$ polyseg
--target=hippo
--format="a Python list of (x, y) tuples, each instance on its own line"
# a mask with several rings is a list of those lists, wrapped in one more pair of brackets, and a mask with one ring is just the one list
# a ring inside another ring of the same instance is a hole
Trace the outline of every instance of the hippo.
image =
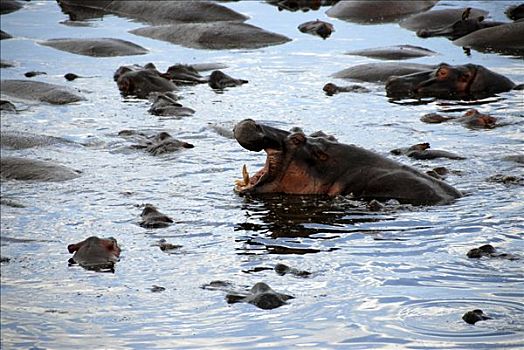
[(516, 175), (495, 174), (495, 175), (490, 176), (487, 180), (487, 181), (504, 184), (505, 185), (520, 185), (520, 186), (524, 185), (524, 177)]
[(11, 35), (7, 33), (2, 30), (0, 30), (0, 40), (9, 39), (13, 37)]
[(168, 25), (145, 27), (131, 30), (130, 33), (137, 35), (159, 40), (165, 41), (190, 48), (220, 50), (227, 49), (254, 49), (274, 45), (283, 44), (291, 40), (286, 36), (264, 30), (256, 26), (244, 23), (232, 22), (213, 22), (211, 23), (181, 23)]
[(161, 75), (179, 85), (184, 85), (188, 84), (190, 85), (202, 83), (206, 83), (209, 81), (209, 77), (205, 77), (201, 75), (197, 69), (190, 65), (180, 64), (169, 66), (166, 72)]
[(362, 81), (369, 82), (384, 82), (393, 76), (401, 76), (428, 71), (433, 69), (437, 66), (427, 64), (409, 63), (370, 63), (362, 64), (350, 67), (335, 73), (332, 76), (336, 78)]
[(438, 0), (395, 1), (379, 0), (367, 1), (365, 0), (357, 0), (353, 1), (340, 1), (332, 7), (326, 12), (328, 16), (351, 22), (367, 24), (395, 22), (410, 15), (428, 10), (436, 4)]
[(286, 10), (291, 12), (295, 12), (300, 10), (304, 12), (311, 10), (315, 11), (319, 9), (323, 6), (330, 6), (335, 4), (340, 0), (266, 0), (267, 3), (277, 7), (279, 11)]
[(496, 249), (490, 244), (486, 244), (481, 246), (477, 248), (474, 248), (468, 251), (467, 257), (471, 259), (479, 259), (484, 257), (493, 258), (501, 258), (511, 260), (519, 260), (519, 257), (512, 254), (504, 253), (497, 253)]
[(516, 21), (517, 21), (524, 18), (524, 4), (521, 4), (517, 5), (512, 5), (508, 7), (505, 11), (506, 16), (510, 19)]
[(123, 96), (133, 95), (139, 98), (148, 98), (149, 94), (153, 92), (165, 92), (172, 91), (177, 89), (176, 85), (160, 73), (153, 64), (148, 64), (143, 67), (135, 65), (131, 66), (122, 66), (118, 68), (113, 77), (117, 84), (117, 85)]
[(267, 310), (277, 308), (283, 305), (287, 304), (287, 300), (295, 298), (292, 296), (276, 292), (269, 286), (263, 282), (258, 282), (251, 288), (248, 294), (227, 294), (226, 299), (229, 304), (240, 302), (244, 302), (252, 304), (259, 308)]
[(354, 84), (355, 85), (345, 86), (338, 86), (333, 83), (328, 83), (324, 85), (323, 90), (326, 94), (326, 95), (331, 96), (338, 93), (342, 92), (346, 92), (365, 93), (370, 92), (370, 90), (362, 86)]
[(0, 3), (0, 15), (8, 14), (19, 10), (19, 9), (23, 8), (23, 6), (20, 2), (13, 0), (1, 0)]
[(156, 242), (155, 246), (157, 246), (161, 249), (159, 250), (166, 251), (175, 250), (179, 249), (183, 247), (182, 245), (178, 245), (167, 242), (165, 239), (161, 239), (157, 242)]
[(0, 100), (0, 111), (11, 112), (12, 112), (16, 113), (17, 111), (16, 106), (11, 102), (7, 100)]
[(234, 21), (241, 22), (249, 18), (224, 6), (208, 1), (157, 1), (153, 7), (150, 1), (122, 0), (117, 1), (105, 0), (88, 1), (82, 0), (58, 0), (58, 4), (67, 11), (84, 9), (97, 10), (155, 25), (170, 24), (178, 22), (214, 22), (225, 21), (230, 22)]
[(51, 47), (59, 50), (80, 55), (96, 57), (109, 57), (135, 55), (142, 55), (148, 53), (148, 50), (138, 45), (126, 40), (110, 38), (58, 38), (39, 42), (40, 45)]
[(347, 55), (352, 55), (368, 57), (377, 59), (388, 60), (402, 60), (422, 57), (436, 55), (436, 52), (428, 49), (416, 46), (410, 45), (395, 45), (397, 46), (382, 47), (359, 50), (352, 51), (344, 53)]
[(63, 138), (52, 136), (44, 135), (40, 135), (27, 132), (4, 130), (0, 131), (0, 144), (1, 148), (14, 149), (25, 149), (29, 148), (45, 146), (57, 144), (72, 144), (72, 142)]
[(177, 97), (171, 92), (161, 93), (157, 92), (153, 92), (149, 94), (149, 100), (153, 103), (148, 111), (148, 112), (154, 115), (159, 116), (173, 116), (178, 117), (191, 116), (196, 112), (192, 109), (184, 106), (177, 101)]
[(299, 270), (295, 268), (287, 266), (287, 265), (280, 263), (275, 265), (274, 269), (275, 271), (278, 275), (283, 276), (287, 274), (290, 274), (299, 277), (303, 277), (305, 278), (310, 276), (311, 274), (310, 272), (302, 270)]
[(497, 118), (486, 114), (481, 113), (475, 109), (470, 109), (461, 117), (452, 117), (444, 116), (434, 113), (427, 114), (421, 117), (421, 121), (432, 124), (445, 122), (450, 120), (459, 122), (464, 126), (471, 129), (491, 129), (496, 126)]
[(466, 323), (474, 325), (476, 322), (491, 319), (491, 317), (486, 316), (483, 312), (483, 311), (479, 309), (474, 309), (476, 310), (469, 311), (465, 313), (462, 317), (462, 318)]
[(508, 155), (502, 158), (503, 160), (507, 161), (516, 162), (514, 163), (524, 164), (524, 154), (515, 154), (513, 155)]
[(484, 10), (475, 8), (449, 8), (447, 9), (433, 10), (413, 15), (401, 21), (399, 24), (403, 28), (414, 31), (428, 30), (431, 31), (450, 26), (457, 22), (462, 20), (462, 18), (466, 10), (469, 18), (487, 17), (488, 12)]
[(211, 88), (220, 90), (229, 87), (233, 87), (242, 85), (249, 82), (247, 80), (239, 79), (234, 78), (218, 70), (216, 70), (211, 73), (209, 77), (208, 84)]
[(24, 76), (30, 78), (40, 75), (47, 75), (47, 73), (42, 71), (31, 71), (24, 73)]
[(428, 175), (438, 179), (443, 179), (449, 174), (449, 170), (445, 167), (436, 167), (432, 169), (425, 172), (428, 174)]
[(12, 61), (1, 59), (0, 60), (0, 68), (11, 68), (17, 66), (17, 63)]
[(416, 35), (422, 38), (425, 38), (439, 36), (443, 36), (449, 39), (454, 40), (481, 29), (495, 27), (504, 24), (504, 22), (492, 21), (486, 21), (484, 15), (475, 16), (471, 16), (471, 8), (466, 8), (463, 12), (461, 18), (453, 23), (439, 28), (429, 29), (426, 28), (417, 30)]
[(319, 36), (324, 39), (328, 38), (335, 30), (332, 24), (316, 19), (315, 21), (310, 21), (303, 23), (298, 26), (299, 31), (303, 33), (307, 33)]
[(421, 144), (416, 144), (409, 147), (399, 148), (391, 150), (390, 153), (396, 155), (405, 155), (412, 158), (420, 160), (424, 160), (440, 158), (445, 158), (457, 160), (462, 160), (466, 158), (450, 152), (441, 150), (437, 150), (429, 149), (431, 144), (427, 143), (419, 143)]
[(321, 132), (312, 133), (308, 138), (300, 129), (289, 132), (258, 123), (251, 119), (247, 119), (238, 123), (234, 129), (235, 138), (240, 145), (248, 150), (257, 152), (263, 150), (268, 154), (265, 166), (250, 178), (245, 165), (243, 169), (243, 180), (237, 180), (235, 190), (241, 194), (250, 194), (273, 193), (323, 195), (331, 196), (352, 194), (355, 198), (384, 200), (395, 199), (400, 202), (418, 205), (443, 204), (448, 203), (462, 196), (460, 192), (449, 185), (409, 167), (375, 153), (356, 146), (339, 143), (336, 139)]
[(0, 93), (23, 99), (50, 103), (59, 105), (77, 102), (85, 100), (85, 98), (77, 94), (62, 86), (58, 85), (35, 81), (27, 80), (1, 80), (0, 85)]
[(154, 205), (150, 204), (146, 204), (140, 216), (141, 216), (142, 220), (139, 224), (141, 227), (148, 228), (163, 228), (168, 226), (172, 224), (173, 220), (166, 215), (160, 212)]
[(0, 160), (0, 177), (4, 179), (9, 179), (29, 181), (64, 181), (73, 179), (79, 177), (80, 172), (61, 165), (56, 164), (51, 162), (32, 159), (28, 159), (16, 157), (2, 157)]
[(140, 149), (144, 149), (150, 154), (155, 156), (167, 153), (175, 152), (182, 149), (193, 148), (194, 145), (174, 138), (167, 132), (163, 131), (155, 135), (147, 135), (144, 133), (131, 130), (122, 130), (117, 134), (121, 137), (137, 141), (138, 143), (131, 146), (133, 148)]
[(471, 33), (453, 41), (453, 44), (461, 47), (474, 49), (481, 52), (493, 52), (511, 55), (524, 56), (524, 21), (522, 20), (517, 22), (504, 24), (485, 28)]
[(119, 259), (121, 250), (117, 243), (116, 239), (112, 237), (106, 238), (101, 238), (94, 236), (92, 236), (78, 243), (68, 245), (68, 249), (69, 253), (74, 253), (73, 257), (69, 259), (69, 265), (77, 264), (88, 270), (96, 270), (94, 271), (108, 270), (114, 272), (114, 265)]
[(430, 97), (452, 99), (463, 99), (468, 100), (485, 98), (499, 93), (508, 91), (516, 87), (516, 84), (506, 77), (479, 65), (471, 64), (452, 66), (446, 63), (441, 63), (436, 69), (402, 76), (392, 76), (386, 82), (386, 88), (387, 96), (394, 99), (411, 98), (419, 98)]

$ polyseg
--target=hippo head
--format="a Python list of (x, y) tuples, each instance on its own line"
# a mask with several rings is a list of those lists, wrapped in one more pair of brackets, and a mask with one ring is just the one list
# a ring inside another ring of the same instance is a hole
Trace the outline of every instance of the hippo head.
[(416, 32), (417, 36), (424, 38), (438, 36), (444, 36), (452, 40), (459, 38), (477, 30), (484, 28), (488, 25), (484, 23), (484, 17), (482, 16), (471, 18), (470, 17), (471, 8), (467, 8), (463, 13), (461, 19), (449, 25), (440, 28), (434, 29), (422, 29)]
[(442, 62), (436, 69), (428, 71), (419, 72), (403, 76), (392, 76), (386, 82), (386, 89), (388, 97), (399, 99), (402, 98), (420, 98), (429, 97), (459, 99), (475, 99), (488, 97), (497, 93), (511, 90), (515, 85), (511, 80), (484, 67), (479, 65), (469, 64), (456, 66), (452, 66)]
[(70, 264), (74, 264), (76, 263), (87, 269), (94, 270), (101, 270), (108, 269), (113, 270), (114, 264), (117, 261), (121, 251), (115, 238), (111, 237), (107, 238), (99, 238), (95, 236), (92, 236), (78, 243), (68, 245), (68, 249), (69, 253), (74, 253), (73, 257), (69, 260)]
[(257, 124), (254, 120), (246, 119), (235, 126), (234, 135), (240, 145), (249, 150), (257, 152), (263, 150), (268, 154), (265, 166), (250, 178), (245, 167), (243, 171), (243, 180), (237, 181), (236, 190), (241, 193), (272, 193), (307, 194), (328, 194), (341, 191), (337, 186), (337, 180), (340, 176), (339, 167), (339, 162), (342, 158), (333, 153), (339, 145), (335, 138), (319, 132), (312, 134), (308, 137), (301, 131), (296, 128), (293, 133), (265, 125)]

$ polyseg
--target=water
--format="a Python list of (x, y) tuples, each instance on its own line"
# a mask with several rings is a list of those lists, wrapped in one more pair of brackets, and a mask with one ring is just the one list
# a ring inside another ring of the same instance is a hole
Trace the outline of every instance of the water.
[[(293, 38), (288, 44), (259, 49), (214, 51), (190, 49), (126, 33), (141, 24), (113, 16), (91, 21), (87, 28), (61, 25), (67, 18), (53, 1), (33, 1), (17, 12), (2, 16), (2, 29), (16, 38), (1, 42), (1, 58), (18, 62), (18, 67), (2, 70), (2, 79), (21, 78), (29, 69), (48, 73), (32, 79), (66, 85), (81, 90), (88, 101), (68, 106), (37, 105), (15, 100), (22, 113), (1, 115), (2, 130), (19, 130), (63, 137), (84, 144), (51, 146), (17, 151), (3, 149), (1, 153), (56, 161), (84, 172), (80, 178), (62, 183), (1, 182), (2, 197), (20, 202), (25, 208), (1, 206), (1, 253), (12, 260), (1, 265), (1, 341), (4, 349), (186, 349), (313, 348), (317, 349), (484, 348), (524, 348), (524, 273), (522, 260), (469, 260), (466, 251), (489, 242), (503, 252), (523, 255), (523, 187), (485, 181), (494, 174), (522, 175), (522, 167), (501, 158), (523, 151), (523, 92), (508, 92), (474, 107), (507, 121), (509, 125), (486, 131), (468, 130), (456, 124), (427, 125), (418, 120), (423, 114), (470, 108), (457, 102), (437, 101), (422, 106), (389, 104), (382, 86), (364, 83), (372, 93), (325, 96), (321, 88), (329, 81), (344, 85), (329, 75), (352, 65), (374, 61), (364, 57), (344, 55), (345, 51), (398, 44), (420, 45), (440, 53), (436, 56), (411, 60), (420, 63), (481, 64), (518, 82), (524, 82), (524, 67), (520, 58), (474, 52), (468, 57), (445, 38), (422, 39), (395, 24), (357, 25), (325, 17), (324, 11), (289, 13), (260, 2), (230, 2), (224, 4), (251, 17), (248, 22)], [(458, 172), (446, 180), (469, 195), (450, 205), (433, 207), (388, 207), (384, 212), (370, 213), (364, 204), (347, 198), (332, 199), (277, 196), (266, 198), (241, 197), (233, 192), (233, 181), (240, 177), (243, 163), (253, 172), (263, 164), (265, 156), (244, 150), (233, 140), (219, 135), (212, 126), (230, 127), (247, 117), (286, 129), (300, 125), (307, 133), (321, 129), (336, 136), (340, 142), (353, 143), (386, 155), (390, 149), (428, 141), (433, 147), (466, 155), (467, 161), (399, 159), (424, 170), (443, 165)], [(206, 84), (179, 89), (183, 104), (196, 110), (195, 116), (180, 119), (160, 118), (148, 114), (149, 102), (122, 98), (111, 76), (119, 65), (153, 62), (162, 70), (175, 63), (226, 62), (226, 73), (250, 83), (215, 94)], [(151, 50), (148, 55), (110, 58), (88, 58), (37, 45), (38, 40), (62, 37), (115, 37), (129, 40)], [(67, 265), (67, 245), (94, 235), (116, 237), (123, 250), (114, 274), (91, 272)], [(228, 281), (242, 289), (262, 280), (280, 292), (296, 296), (287, 306), (265, 312), (248, 304), (226, 304), (223, 291), (205, 290), (199, 287), (214, 280)], [(168, 130), (173, 136), (195, 144), (195, 148), (156, 158), (141, 152), (122, 151), (127, 143), (116, 135), (122, 129)], [(176, 222), (165, 229), (144, 229), (138, 226), (140, 206), (151, 202)], [(462, 2), (442, 1), (436, 8), (471, 6), (487, 9), (494, 20), (504, 20), (503, 9), (516, 1), (476, 1)], [(318, 18), (333, 23), (337, 31), (327, 40), (298, 32), (298, 24)], [(278, 275), (271, 269), (279, 262), (313, 273), (309, 278)], [(478, 307), (493, 318), (470, 326), (460, 319), (463, 313)], [(165, 254), (154, 244), (161, 238), (184, 247), (172, 254)], [(69, 72), (93, 78), (65, 82), (62, 75)], [(159, 294), (149, 290), (155, 284), (167, 289)]]

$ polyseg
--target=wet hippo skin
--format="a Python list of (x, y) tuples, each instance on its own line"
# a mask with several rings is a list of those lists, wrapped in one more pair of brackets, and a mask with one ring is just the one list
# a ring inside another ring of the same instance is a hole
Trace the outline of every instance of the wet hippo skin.
[(241, 193), (251, 193), (323, 194), (332, 196), (352, 194), (355, 198), (374, 199), (395, 199), (405, 203), (428, 205), (448, 203), (457, 198), (461, 197), (461, 193), (446, 183), (370, 151), (355, 146), (340, 143), (332, 136), (319, 132), (306, 136), (302, 131), (289, 132), (259, 123), (247, 118), (236, 125), (234, 131), (235, 138), (243, 148), (257, 152), (263, 150), (268, 154), (265, 166), (254, 175), (250, 177), (245, 166), (243, 170), (243, 179), (237, 181), (236, 190)]
[(78, 264), (86, 269), (93, 270), (113, 269), (115, 264), (119, 259), (121, 250), (116, 241), (113, 237), (105, 238), (100, 238), (93, 236), (77, 243), (68, 245), (68, 249), (69, 253), (74, 253), (73, 257), (69, 261), (69, 265)]

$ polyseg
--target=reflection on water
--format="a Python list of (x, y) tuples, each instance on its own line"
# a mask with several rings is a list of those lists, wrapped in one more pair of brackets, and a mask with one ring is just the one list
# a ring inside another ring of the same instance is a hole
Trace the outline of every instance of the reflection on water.
[[(478, 101), (452, 101), (442, 100), (389, 102), (381, 85), (363, 83), (373, 93), (326, 96), (321, 89), (333, 73), (357, 64), (375, 62), (369, 58), (345, 55), (346, 51), (401, 44), (424, 46), (440, 54), (413, 60), (419, 63), (482, 64), (518, 83), (524, 82), (522, 62), (507, 56), (470, 51), (470, 56), (444, 38), (422, 39), (395, 24), (360, 25), (325, 17), (324, 10), (288, 12), (258, 1), (226, 2), (227, 6), (252, 17), (247, 22), (293, 38), (288, 44), (253, 50), (199, 51), (128, 34), (140, 23), (94, 11), (69, 17), (52, 1), (31, 1), (21, 10), (1, 17), (2, 29), (16, 38), (1, 41), (1, 59), (18, 62), (14, 68), (2, 69), (2, 79), (22, 79), (27, 71), (44, 71), (48, 74), (32, 78), (81, 90), (87, 101), (66, 106), (49, 106), (14, 100), (18, 113), (2, 112), (1, 130), (16, 130), (61, 137), (79, 143), (17, 150), (1, 149), (2, 156), (19, 156), (53, 161), (82, 171), (82, 177), (63, 183), (1, 182), (1, 335), (3, 348), (182, 349), (218, 348), (229, 349), (271, 348), (360, 349), (434, 348), (455, 349), (523, 348), (523, 260), (467, 259), (468, 250), (490, 243), (500, 251), (522, 256), (524, 231), (522, 186), (510, 186), (485, 180), (496, 174), (521, 175), (522, 165), (503, 158), (524, 152), (522, 145), (522, 91), (512, 91)], [(414, 207), (388, 203), (378, 212), (369, 211), (366, 203), (343, 197), (281, 196), (240, 196), (232, 191), (242, 165), (257, 169), (263, 160), (256, 154), (245, 150), (230, 137), (233, 124), (248, 117), (287, 130), (297, 125), (308, 133), (321, 129), (344, 143), (352, 143), (385, 155), (392, 149), (421, 142), (467, 156), (467, 161), (401, 159), (422, 170), (443, 166), (451, 170), (445, 180), (468, 195), (447, 206)], [(206, 85), (184, 86), (175, 94), (197, 113), (181, 119), (159, 118), (148, 113), (149, 101), (122, 98), (112, 77), (120, 65), (154, 63), (162, 71), (176, 63), (223, 63), (227, 74), (249, 80), (248, 84), (217, 94)], [(35, 41), (61, 37), (113, 37), (129, 40), (150, 50), (148, 55), (99, 59), (71, 54), (38, 45)], [(67, 244), (93, 236), (114, 236), (123, 250), (114, 274), (67, 267)], [(227, 305), (223, 291), (213, 293), (200, 287), (214, 281), (249, 287), (261, 282), (295, 297), (289, 304), (267, 312), (246, 304)], [(155, 157), (132, 148), (117, 135), (120, 130), (165, 131), (196, 146), (170, 156)], [(470, 130), (454, 123), (436, 125), (419, 122), (420, 117), (429, 113), (461, 113), (472, 107), (510, 122), (488, 131)], [(153, 230), (137, 226), (142, 204), (153, 203), (175, 221), (170, 227)], [(334, 24), (336, 31), (326, 40), (298, 32), (297, 25), (318, 18)], [(468, 1), (468, 6), (488, 9), (493, 20), (504, 20), (503, 9), (516, 1)], [(467, 311), (479, 308), (492, 318), (469, 326), (460, 318)], [(162, 239), (183, 249), (175, 254), (166, 254), (155, 243)], [(311, 273), (307, 278), (274, 270), (280, 264)], [(437, 4), (436, 8), (461, 7), (465, 4), (447, 1)], [(63, 75), (71, 72), (90, 79), (65, 80)], [(86, 26), (70, 25), (81, 19)], [(165, 289), (155, 294), (151, 286)]]

